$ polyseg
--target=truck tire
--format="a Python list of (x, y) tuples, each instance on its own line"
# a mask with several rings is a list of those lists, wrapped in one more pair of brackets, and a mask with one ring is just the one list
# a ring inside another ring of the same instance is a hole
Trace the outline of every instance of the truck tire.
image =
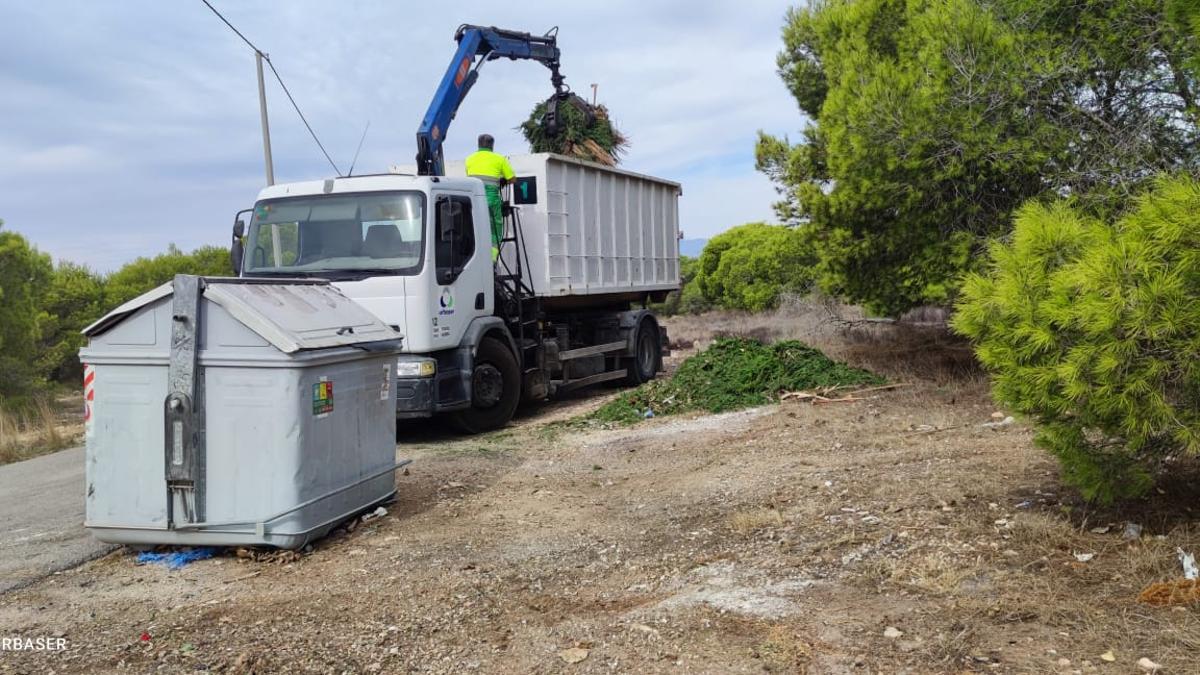
[(452, 421), (458, 429), (467, 434), (477, 434), (503, 427), (512, 417), (520, 400), (520, 370), (515, 357), (507, 345), (497, 339), (486, 337), (481, 341), (475, 357), (472, 378), (472, 402), (470, 407), (452, 414)]
[(631, 385), (639, 385), (654, 378), (658, 371), (662, 361), (660, 336), (657, 324), (653, 319), (645, 318), (638, 325), (634, 341), (635, 348), (633, 357), (628, 360), (626, 382)]

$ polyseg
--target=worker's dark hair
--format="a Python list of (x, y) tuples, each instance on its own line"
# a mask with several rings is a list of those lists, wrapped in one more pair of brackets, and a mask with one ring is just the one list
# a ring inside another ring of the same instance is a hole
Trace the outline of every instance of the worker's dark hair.
[(494, 138), (488, 134), (481, 134), (478, 138), (478, 147), (490, 150), (494, 149)]

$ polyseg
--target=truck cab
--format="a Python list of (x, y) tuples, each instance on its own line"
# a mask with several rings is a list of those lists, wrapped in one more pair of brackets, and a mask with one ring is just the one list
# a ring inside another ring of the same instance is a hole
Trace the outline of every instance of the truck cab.
[(322, 277), (333, 281), (342, 292), (403, 333), (406, 353), (427, 353), (458, 345), (472, 319), (492, 315), (492, 275), (486, 201), (480, 180), (439, 178), (387, 174), (277, 185), (263, 189), (255, 206), (246, 237), (241, 273), (246, 276)]
[[(459, 348), (475, 346), (485, 337), (513, 345), (502, 320), (495, 317), (488, 209), (480, 180), (383, 174), (269, 186), (260, 193), (244, 237), (240, 274), (249, 277), (319, 277), (331, 280), (341, 291), (403, 334), (402, 348), (405, 353), (398, 362), (398, 413), (403, 418), (470, 408), (470, 372), (462, 369), (473, 360)], [(515, 406), (516, 397), (492, 403)]]

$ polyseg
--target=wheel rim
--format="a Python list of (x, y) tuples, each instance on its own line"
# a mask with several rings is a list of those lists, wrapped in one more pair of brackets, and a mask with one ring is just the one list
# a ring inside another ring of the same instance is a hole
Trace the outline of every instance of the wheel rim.
[(472, 400), (475, 407), (480, 408), (489, 408), (496, 405), (502, 399), (504, 388), (503, 377), (499, 369), (489, 363), (484, 363), (476, 366), (473, 372), (472, 384), (473, 392)]
[(655, 364), (655, 358), (653, 336), (650, 330), (643, 330), (639, 339), (638, 346), (638, 353), (637, 358), (639, 371), (643, 374), (648, 376), (654, 372)]

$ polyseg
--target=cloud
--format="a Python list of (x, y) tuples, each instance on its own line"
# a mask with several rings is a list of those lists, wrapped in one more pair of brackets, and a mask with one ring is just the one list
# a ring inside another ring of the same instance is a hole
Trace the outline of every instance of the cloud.
[(771, 205), (779, 199), (771, 183), (765, 176), (752, 172), (737, 172), (732, 174), (718, 173), (698, 174), (684, 185), (684, 197), (681, 201), (680, 214), (680, 226), (687, 238), (709, 238), (730, 227), (749, 222), (771, 222), (775, 220)]
[[(475, 0), (437, 6), (369, 0), (349, 3), (307, 2), (213, 2), (270, 56), (335, 160), (345, 170), (368, 120), (371, 125), (356, 171), (383, 170), (392, 163), (412, 163), (415, 130), (452, 55), (454, 28), (467, 22), (539, 32), (557, 23), (567, 83), (588, 96), (592, 81), (633, 144), (625, 166), (684, 183), (681, 211), (688, 236), (708, 236), (743, 221), (770, 218), (771, 186), (753, 170), (753, 144), (757, 128), (782, 134), (802, 127), (796, 106), (774, 71), (786, 1), (755, 0), (729, 3), (618, 0), (589, 6), (547, 1), (505, 4)], [(253, 53), (197, 0), (165, 3), (154, 0), (99, 3), (79, 1), (13, 4), (0, 28), (0, 153), (0, 218), (53, 254), (108, 269), (173, 242), (185, 248), (226, 241), (234, 212), (251, 204), (264, 180)], [(495, 134), (502, 150), (518, 154), (526, 146), (514, 128), (550, 90), (547, 71), (537, 63), (501, 61), (488, 63), (447, 138), (447, 156), (465, 156), (482, 130)], [(270, 81), (268, 93), (277, 181), (323, 178), (332, 172), (278, 87)]]
[(41, 173), (64, 174), (90, 170), (100, 167), (103, 162), (102, 154), (92, 147), (79, 144), (68, 144), (41, 147), (23, 152), (8, 151), (3, 154), (10, 155), (11, 160), (0, 168), (0, 172), (9, 173), (25, 173), (36, 172)]

